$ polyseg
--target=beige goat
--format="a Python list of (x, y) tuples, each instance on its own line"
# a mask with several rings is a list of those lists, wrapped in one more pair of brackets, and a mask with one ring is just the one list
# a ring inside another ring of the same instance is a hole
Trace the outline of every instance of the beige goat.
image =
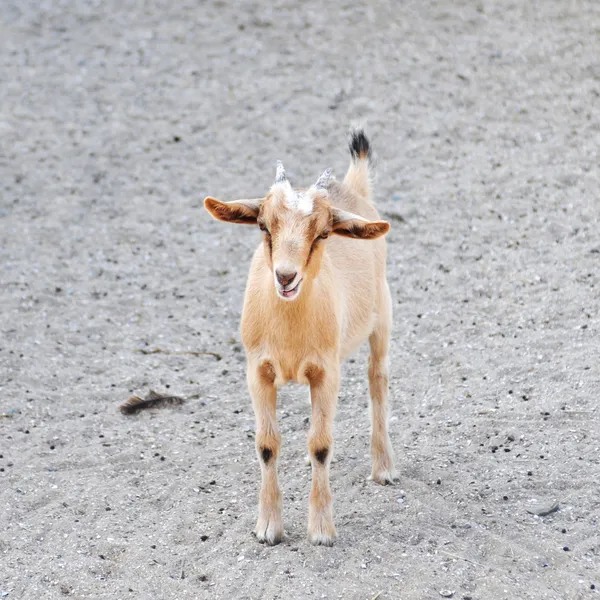
[(259, 541), (275, 544), (283, 538), (282, 502), (277, 473), (280, 439), (276, 417), (277, 388), (290, 380), (309, 385), (312, 408), (312, 422), (308, 437), (308, 449), (313, 472), (309, 506), (308, 535), (313, 544), (332, 545), (335, 537), (329, 475), (333, 444), (333, 423), (340, 381), (340, 364), (368, 337), (370, 345), (369, 378), (371, 401), (371, 425), (372, 479), (382, 485), (394, 480), (393, 454), (388, 433), (388, 350), (392, 311), (390, 294), (386, 278), (386, 243), (382, 236), (389, 231), (389, 223), (380, 220), (372, 200), (369, 176), (370, 146), (363, 131), (355, 131), (350, 142), (351, 164), (342, 184), (331, 178), (329, 168), (309, 190), (294, 191), (279, 161), (275, 181), (265, 198), (224, 202), (208, 197), (204, 207), (218, 220), (236, 223), (257, 224), (263, 232), (263, 240), (253, 256), (245, 295), (241, 331), (247, 355), (247, 379), (256, 419), (256, 446), (262, 474), (262, 479), (256, 535)]

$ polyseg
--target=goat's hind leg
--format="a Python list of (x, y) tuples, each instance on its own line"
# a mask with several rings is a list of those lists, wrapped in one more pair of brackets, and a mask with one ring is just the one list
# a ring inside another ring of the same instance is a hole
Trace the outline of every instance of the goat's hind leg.
[(381, 295), (381, 304), (379, 308), (376, 325), (369, 339), (370, 347), (369, 366), (368, 370), (371, 401), (370, 403), (371, 433), (372, 471), (371, 478), (376, 482), (384, 485), (393, 482), (396, 477), (394, 466), (393, 452), (388, 431), (388, 424), (389, 416), (388, 407), (389, 365), (388, 354), (391, 325), (391, 300), (387, 282)]
[(257, 363), (249, 363), (248, 370), (248, 384), (256, 419), (256, 449), (261, 469), (262, 481), (259, 502), (259, 514), (255, 532), (258, 540), (273, 545), (278, 543), (283, 539), (282, 499), (277, 476), (277, 463), (280, 447), (280, 435), (278, 429), (276, 417), (276, 407), (277, 391), (274, 384), (275, 374), (272, 364), (267, 360)]

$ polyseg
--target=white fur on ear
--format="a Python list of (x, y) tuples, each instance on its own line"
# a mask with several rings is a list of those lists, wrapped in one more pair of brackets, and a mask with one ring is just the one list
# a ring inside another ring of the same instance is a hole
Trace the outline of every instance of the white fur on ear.
[(356, 214), (334, 207), (332, 208), (333, 224), (333, 233), (341, 236), (359, 239), (375, 239), (386, 234), (389, 230), (389, 223), (382, 221), (370, 221)]
[(215, 219), (226, 222), (250, 224), (256, 224), (261, 205), (265, 198), (246, 199), (224, 202), (208, 196), (204, 201), (205, 207), (208, 211)]

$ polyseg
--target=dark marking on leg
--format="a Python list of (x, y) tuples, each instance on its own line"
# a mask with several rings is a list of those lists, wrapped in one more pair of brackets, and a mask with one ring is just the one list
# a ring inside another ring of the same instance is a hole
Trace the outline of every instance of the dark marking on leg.
[(276, 373), (273, 364), (268, 360), (263, 360), (260, 364), (258, 368), (258, 374), (262, 382), (269, 385), (273, 384), (276, 378)]
[(262, 446), (261, 451), (261, 455), (263, 462), (267, 465), (271, 459), (273, 454), (272, 450), (268, 448)]
[(325, 375), (325, 371), (320, 367), (314, 364), (310, 363), (305, 368), (304, 374), (310, 385), (315, 387), (319, 386), (323, 382)]
[(315, 457), (320, 464), (324, 465), (327, 459), (329, 452), (329, 448), (324, 448), (317, 450), (315, 453)]

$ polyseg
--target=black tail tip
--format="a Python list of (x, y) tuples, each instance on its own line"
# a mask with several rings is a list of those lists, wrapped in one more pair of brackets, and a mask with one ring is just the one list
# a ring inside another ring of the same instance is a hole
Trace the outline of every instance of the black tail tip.
[(364, 159), (368, 159), (370, 162), (372, 155), (369, 140), (362, 129), (356, 129), (351, 132), (351, 139), (349, 145), (350, 152), (353, 160)]

